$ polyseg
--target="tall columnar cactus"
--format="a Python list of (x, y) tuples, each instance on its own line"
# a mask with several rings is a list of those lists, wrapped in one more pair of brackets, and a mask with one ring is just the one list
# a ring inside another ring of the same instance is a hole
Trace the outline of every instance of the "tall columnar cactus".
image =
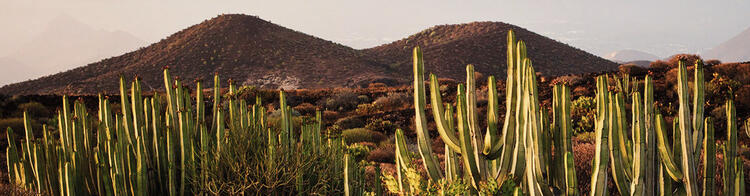
[(713, 122), (711, 117), (706, 117), (704, 123), (705, 128), (704, 129), (705, 133), (703, 139), (703, 150), (704, 148), (703, 159), (703, 196), (707, 196), (716, 193), (714, 188), (715, 158), (715, 152), (716, 144), (714, 138), (714, 131)]
[[(684, 61), (680, 61), (679, 66), (678, 88), (679, 102), (679, 110), (674, 129), (675, 135), (679, 134), (679, 138), (675, 140), (675, 155), (679, 155), (679, 158), (670, 156), (669, 149), (665, 138), (666, 130), (661, 125), (657, 126), (657, 133), (659, 141), (659, 154), (667, 172), (676, 181), (681, 182), (684, 186), (684, 190), (687, 195), (698, 195), (699, 189), (697, 185), (697, 173), (696, 169), (698, 164), (695, 158), (698, 154), (692, 145), (697, 144), (697, 138), (702, 138), (702, 136), (693, 137), (693, 128), (699, 127), (700, 135), (703, 135), (704, 125), (704, 120), (699, 120), (702, 122), (691, 124), (691, 120), (700, 118), (703, 119), (702, 108), (694, 108), (695, 116), (691, 116), (689, 108), (689, 97), (687, 79), (687, 70)], [(703, 83), (702, 74), (702, 62), (696, 62), (695, 93), (698, 98), (696, 100), (701, 100), (704, 92), (702, 84)], [(702, 103), (693, 103), (702, 107)], [(673, 162), (678, 158), (680, 162)], [(703, 145), (708, 145), (705, 141)]]
[(576, 195), (578, 191), (576, 185), (575, 164), (572, 155), (573, 152), (571, 139), (572, 135), (571, 107), (570, 94), (570, 88), (564, 85), (558, 84), (553, 87), (553, 119), (551, 131), (553, 132), (555, 156), (552, 162), (555, 168), (550, 171), (553, 172), (555, 186), (560, 187), (568, 195)]
[(599, 76), (597, 79), (597, 91), (596, 95), (597, 105), (597, 111), (595, 129), (596, 140), (595, 145), (595, 152), (593, 160), (591, 183), (591, 190), (590, 195), (595, 196), (608, 195), (607, 184), (608, 179), (607, 172), (607, 167), (609, 159), (608, 139), (609, 125), (608, 121), (610, 111), (607, 108), (609, 101), (607, 86), (607, 80), (606, 76)]
[(742, 178), (737, 174), (742, 173), (742, 164), (736, 162), (742, 162), (739, 160), (742, 160), (737, 154), (738, 128), (736, 122), (737, 117), (736, 114), (736, 109), (732, 99), (728, 99), (726, 102), (727, 134), (727, 139), (724, 148), (724, 169), (723, 173), (724, 189), (723, 191), (724, 195), (739, 195), (740, 189), (737, 183)]
[[(208, 176), (221, 177), (209, 171), (222, 171), (208, 162), (219, 160), (224, 149), (232, 148), (230, 141), (237, 139), (237, 133), (251, 131), (261, 137), (278, 138), (278, 134), (264, 131), (273, 129), (266, 126), (265, 111), (258, 99), (251, 112), (244, 101), (230, 95), (231, 104), (225, 104), (232, 115), (225, 119), (225, 111), (220, 105), (220, 90), (217, 75), (214, 90), (214, 111), (212, 115), (206, 115), (201, 81), (197, 81), (194, 103), (189, 89), (178, 80), (173, 80), (167, 68), (164, 72), (166, 104), (162, 102), (161, 94), (156, 93), (151, 97), (142, 96), (140, 81), (138, 77), (127, 86), (123, 76), (120, 80), (120, 105), (122, 114), (115, 114), (107, 97), (99, 94), (98, 112), (95, 116), (89, 115), (82, 99), (70, 104), (67, 96), (63, 96), (61, 109), (56, 116), (59, 138), (55, 138), (46, 125), (42, 125), (42, 137), (35, 136), (31, 124), (31, 117), (24, 113), (25, 141), (19, 142), (13, 130), (7, 130), (9, 144), (6, 153), (10, 182), (36, 191), (56, 195), (147, 195), (157, 193), (169, 195), (199, 194), (209, 186)], [(298, 159), (302, 156), (315, 156), (309, 153), (334, 153), (343, 155), (341, 144), (326, 146), (320, 144), (321, 115), (318, 111), (315, 123), (303, 126), (300, 139), (291, 140), (284, 149), (271, 142), (261, 143)], [(285, 112), (286, 130), (291, 133), (291, 112)], [(304, 185), (313, 179), (298, 178), (297, 185)], [(230, 134), (226, 135), (225, 120), (230, 123)], [(271, 157), (263, 159), (271, 163), (277, 160)], [(236, 92), (234, 86), (230, 84), (230, 92)], [(211, 116), (211, 126), (205, 118)], [(286, 103), (282, 92), (281, 102)], [(299, 149), (303, 153), (292, 154)], [(354, 163), (355, 170), (362, 171)], [(300, 188), (299, 192), (306, 191)]]

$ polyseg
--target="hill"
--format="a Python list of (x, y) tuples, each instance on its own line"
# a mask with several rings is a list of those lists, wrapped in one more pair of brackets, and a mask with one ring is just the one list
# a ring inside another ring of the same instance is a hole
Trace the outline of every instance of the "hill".
[[(11, 94), (44, 94), (48, 93), (89, 94), (98, 93), (103, 89), (107, 94), (118, 90), (118, 79), (121, 74), (130, 80), (137, 75), (142, 78), (144, 91), (158, 90), (163, 87), (162, 73), (163, 66), (169, 66), (173, 75), (181, 77), (188, 85), (197, 79), (211, 79), (214, 73), (218, 73), (225, 78), (230, 78), (242, 85), (254, 85), (269, 88), (306, 88), (327, 87), (337, 84), (341, 86), (354, 85), (359, 81), (377, 76), (387, 75), (380, 67), (361, 57), (360, 52), (351, 48), (276, 25), (253, 16), (241, 15), (222, 15), (180, 31), (162, 40), (147, 47), (115, 57), (57, 74), (6, 86), (0, 89), (0, 93)], [(213, 80), (206, 80), (206, 85), (212, 85)]]
[(465, 24), (437, 26), (398, 41), (368, 49), (358, 50), (276, 25), (253, 16), (235, 15), (222, 15), (187, 28), (147, 47), (71, 70), (37, 79), (0, 87), (0, 94), (88, 94), (117, 92), (119, 75), (131, 79), (137, 75), (142, 78), (144, 91), (162, 90), (162, 70), (164, 66), (169, 66), (173, 75), (181, 77), (185, 84), (190, 85), (197, 79), (207, 79), (204, 84), (211, 87), (213, 81), (209, 79), (216, 73), (241, 85), (252, 85), (264, 88), (281, 88), (286, 89), (342, 87), (361, 87), (373, 82), (379, 82), (391, 85), (408, 83), (411, 79), (411, 50), (416, 44), (424, 48), (427, 71), (438, 72), (442, 78), (464, 79), (466, 64), (473, 63), (479, 72), (505, 77), (506, 32), (513, 28), (519, 38), (527, 42), (528, 49), (537, 71), (550, 76), (615, 70), (618, 65), (614, 63), (516, 26), (495, 22), (478, 22)]
[(616, 51), (611, 53), (604, 57), (606, 58), (606, 59), (617, 62), (621, 62), (642, 61), (653, 61), (661, 59), (658, 56), (648, 53), (636, 50), (619, 50), (621, 51)]
[(720, 44), (705, 52), (701, 55), (706, 59), (716, 59), (720, 60), (724, 62), (737, 62), (750, 61), (750, 27), (734, 37)]
[(597, 72), (616, 69), (617, 64), (519, 27), (501, 22), (474, 22), (465, 24), (451, 25), (439, 25), (397, 41), (365, 50), (370, 56), (400, 73), (407, 74), (412, 74), (411, 57), (413, 47), (419, 45), (423, 51), (426, 71), (435, 73), (440, 77), (444, 77), (462, 80), (465, 76), (465, 65), (473, 64), (478, 72), (494, 75), (498, 77), (505, 77), (505, 73), (507, 42), (507, 31), (513, 29), (517, 37), (526, 42), (528, 53), (536, 70), (544, 75), (552, 76), (593, 72)]

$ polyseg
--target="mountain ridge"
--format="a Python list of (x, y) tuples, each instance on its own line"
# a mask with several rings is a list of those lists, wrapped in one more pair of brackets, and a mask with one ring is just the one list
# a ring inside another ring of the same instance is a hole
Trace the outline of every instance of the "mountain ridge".
[[(411, 47), (394, 50), (393, 44), (420, 35), (416, 34), (389, 44), (359, 50), (277, 25), (254, 16), (231, 14), (221, 15), (186, 28), (143, 48), (63, 72), (24, 82), (7, 85), (0, 88), (0, 94), (80, 94), (117, 93), (119, 76), (129, 79), (138, 75), (142, 79), (144, 91), (163, 89), (162, 67), (169, 66), (173, 76), (180, 76), (187, 86), (197, 80), (211, 78), (215, 72), (225, 79), (231, 79), (242, 85), (253, 85), (263, 88), (281, 88), (285, 89), (306, 88), (351, 87), (365, 86), (370, 83), (404, 84), (410, 81), (411, 69), (407, 62), (411, 62)], [(448, 31), (440, 31), (432, 36), (443, 36), (454, 39), (447, 42), (453, 44), (429, 44), (425, 42), (423, 48), (429, 71), (438, 71), (441, 77), (463, 79), (466, 62), (457, 63), (456, 59), (474, 59), (479, 72), (504, 76), (506, 34), (508, 29), (514, 29), (520, 39), (527, 40), (530, 56), (543, 75), (555, 75), (612, 70), (616, 68), (616, 64), (553, 40), (515, 26), (498, 22), (482, 22), (451, 25), (439, 25), (430, 29), (448, 27)], [(444, 56), (445, 51), (462, 50), (477, 47), (490, 49), (495, 52), (477, 51), (458, 53), (445, 63), (434, 64), (430, 62), (442, 62), (432, 56)], [(557, 61), (566, 66), (552, 67)], [(393, 66), (393, 62), (400, 62), (406, 65)], [(209, 86), (214, 82), (206, 80), (204, 85)], [(383, 54), (377, 53), (383, 49)]]

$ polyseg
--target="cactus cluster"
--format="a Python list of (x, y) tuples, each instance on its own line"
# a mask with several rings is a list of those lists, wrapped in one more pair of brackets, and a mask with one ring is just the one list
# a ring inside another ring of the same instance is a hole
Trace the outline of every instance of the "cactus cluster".
[[(488, 77), (487, 127), (481, 129), (477, 106), (476, 86), (473, 65), (467, 65), (467, 83), (458, 85), (454, 112), (452, 105), (443, 103), (436, 74), (430, 74), (430, 104), (439, 135), (445, 144), (445, 169), (440, 168), (439, 160), (432, 152), (425, 113), (426, 101), (422, 52), (418, 46), (414, 50), (414, 89), (416, 129), (419, 154), (431, 182), (450, 181), (466, 181), (474, 192), (491, 183), (501, 184), (507, 181), (515, 181), (525, 193), (533, 195), (550, 195), (557, 192), (573, 195), (577, 193), (575, 172), (571, 141), (572, 129), (570, 117), (570, 89), (562, 84), (554, 87), (554, 95), (553, 120), (550, 124), (547, 110), (539, 105), (536, 74), (530, 60), (526, 55), (526, 47), (523, 41), (517, 40), (511, 30), (508, 35), (508, 61), (506, 93), (506, 114), (501, 129), (495, 76)], [(397, 167), (399, 189), (390, 191), (400, 193), (410, 193), (409, 186), (403, 186), (403, 174), (411, 169), (410, 156), (401, 130), (396, 131)], [(552, 153), (547, 149), (556, 149)]]
[[(218, 76), (214, 76), (213, 101), (213, 114), (206, 115), (202, 83), (197, 81), (193, 102), (190, 91), (178, 80), (173, 80), (167, 68), (163, 74), (166, 90), (163, 96), (157, 93), (150, 97), (144, 97), (141, 92), (141, 83), (137, 77), (127, 90), (124, 77), (120, 79), (120, 99), (121, 113), (116, 114), (107, 96), (99, 95), (98, 116), (89, 115), (82, 100), (75, 101), (71, 108), (67, 95), (63, 97), (62, 110), (58, 111), (56, 132), (44, 126), (43, 137), (36, 137), (30, 125), (30, 117), (25, 114), (25, 140), (20, 143), (14, 131), (9, 128), (7, 133), (9, 145), (7, 149), (10, 182), (41, 193), (52, 195), (139, 195), (236, 194), (210, 183), (210, 178), (232, 178), (216, 163), (222, 159), (233, 158), (227, 156), (237, 148), (236, 144), (250, 141), (246, 136), (264, 138), (256, 145), (263, 146), (264, 171), (275, 171), (277, 161), (312, 157), (325, 153), (332, 154), (334, 168), (360, 170), (356, 164), (346, 164), (341, 161), (345, 155), (344, 144), (339, 137), (328, 137), (327, 145), (323, 140), (321, 114), (318, 110), (314, 120), (296, 129), (293, 124), (290, 106), (286, 105), (285, 92), (280, 91), (281, 119), (278, 126), (269, 126), (265, 110), (259, 98), (251, 107), (242, 99), (235, 98), (236, 86), (230, 82), (228, 99), (222, 102)], [(306, 192), (303, 185), (318, 184), (314, 176), (296, 171), (295, 184), (299, 193)]]
[[(483, 193), (481, 189), (492, 183), (513, 185), (512, 194), (535, 195), (579, 195), (571, 141), (570, 90), (565, 84), (554, 85), (551, 109), (552, 121), (548, 120), (548, 111), (539, 102), (536, 76), (523, 41), (517, 41), (512, 31), (508, 31), (508, 58), (504, 123), (499, 125), (498, 102), (496, 83), (494, 76), (488, 76), (487, 119), (487, 127), (480, 128), (476, 103), (476, 90), (473, 65), (467, 65), (466, 83), (458, 85), (454, 112), (450, 104), (442, 103), (437, 76), (429, 74), (430, 104), (438, 133), (445, 145), (444, 168), (440, 167), (439, 159), (432, 152), (425, 113), (426, 99), (422, 53), (419, 47), (414, 47), (414, 102), (418, 151), (428, 178), (426, 183), (451, 182), (470, 184), (469, 190), (475, 193)], [(616, 191), (621, 195), (699, 195), (716, 195), (718, 191), (713, 186), (715, 146), (712, 120), (704, 117), (705, 92), (702, 61), (696, 61), (693, 88), (692, 110), (685, 62), (680, 62), (678, 83), (679, 113), (674, 119), (672, 148), (668, 144), (665, 120), (655, 106), (653, 80), (648, 75), (641, 81), (626, 75), (620, 78), (601, 75), (596, 78), (596, 91), (595, 152), (592, 164), (590, 195), (610, 195), (607, 185), (610, 177), (615, 183)], [(726, 102), (727, 111), (728, 139), (724, 147), (724, 195), (744, 195), (744, 181), (741, 158), (737, 156), (737, 129), (734, 105), (731, 99)], [(415, 182), (406, 176), (412, 169), (410, 153), (407, 149), (403, 131), (396, 130), (396, 157), (398, 187), (390, 190), (395, 193), (413, 194), (420, 190), (411, 190), (413, 184), (426, 184), (423, 182)], [(697, 170), (702, 150), (704, 175), (699, 179)], [(697, 187), (701, 178), (703, 187)]]

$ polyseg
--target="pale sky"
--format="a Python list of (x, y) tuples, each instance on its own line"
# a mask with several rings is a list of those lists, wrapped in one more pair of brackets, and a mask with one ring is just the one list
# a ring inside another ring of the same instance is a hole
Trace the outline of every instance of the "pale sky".
[(400, 39), (434, 25), (462, 23), (476, 21), (500, 21), (517, 25), (600, 56), (622, 49), (635, 49), (663, 57), (680, 52), (700, 52), (732, 37), (750, 26), (750, 1), (742, 0), (709, 1), (701, 0), (681, 0), (657, 1), (635, 0), (622, 1), (600, 0), (450, 1), (425, 1), (419, 0), (397, 1), (382, 0), (372, 1), (350, 0), (263, 1), (245, 0), (230, 1), (142, 0), (117, 1), (111, 0), (75, 0), (55, 1), (25, 0), (1, 0), (0, 5), (0, 57), (8, 55), (28, 42), (55, 18), (61, 15), (68, 15), (96, 29), (110, 31), (124, 31), (148, 43), (152, 43), (189, 26), (223, 13), (242, 13), (259, 17), (289, 28), (356, 48), (368, 48)]

